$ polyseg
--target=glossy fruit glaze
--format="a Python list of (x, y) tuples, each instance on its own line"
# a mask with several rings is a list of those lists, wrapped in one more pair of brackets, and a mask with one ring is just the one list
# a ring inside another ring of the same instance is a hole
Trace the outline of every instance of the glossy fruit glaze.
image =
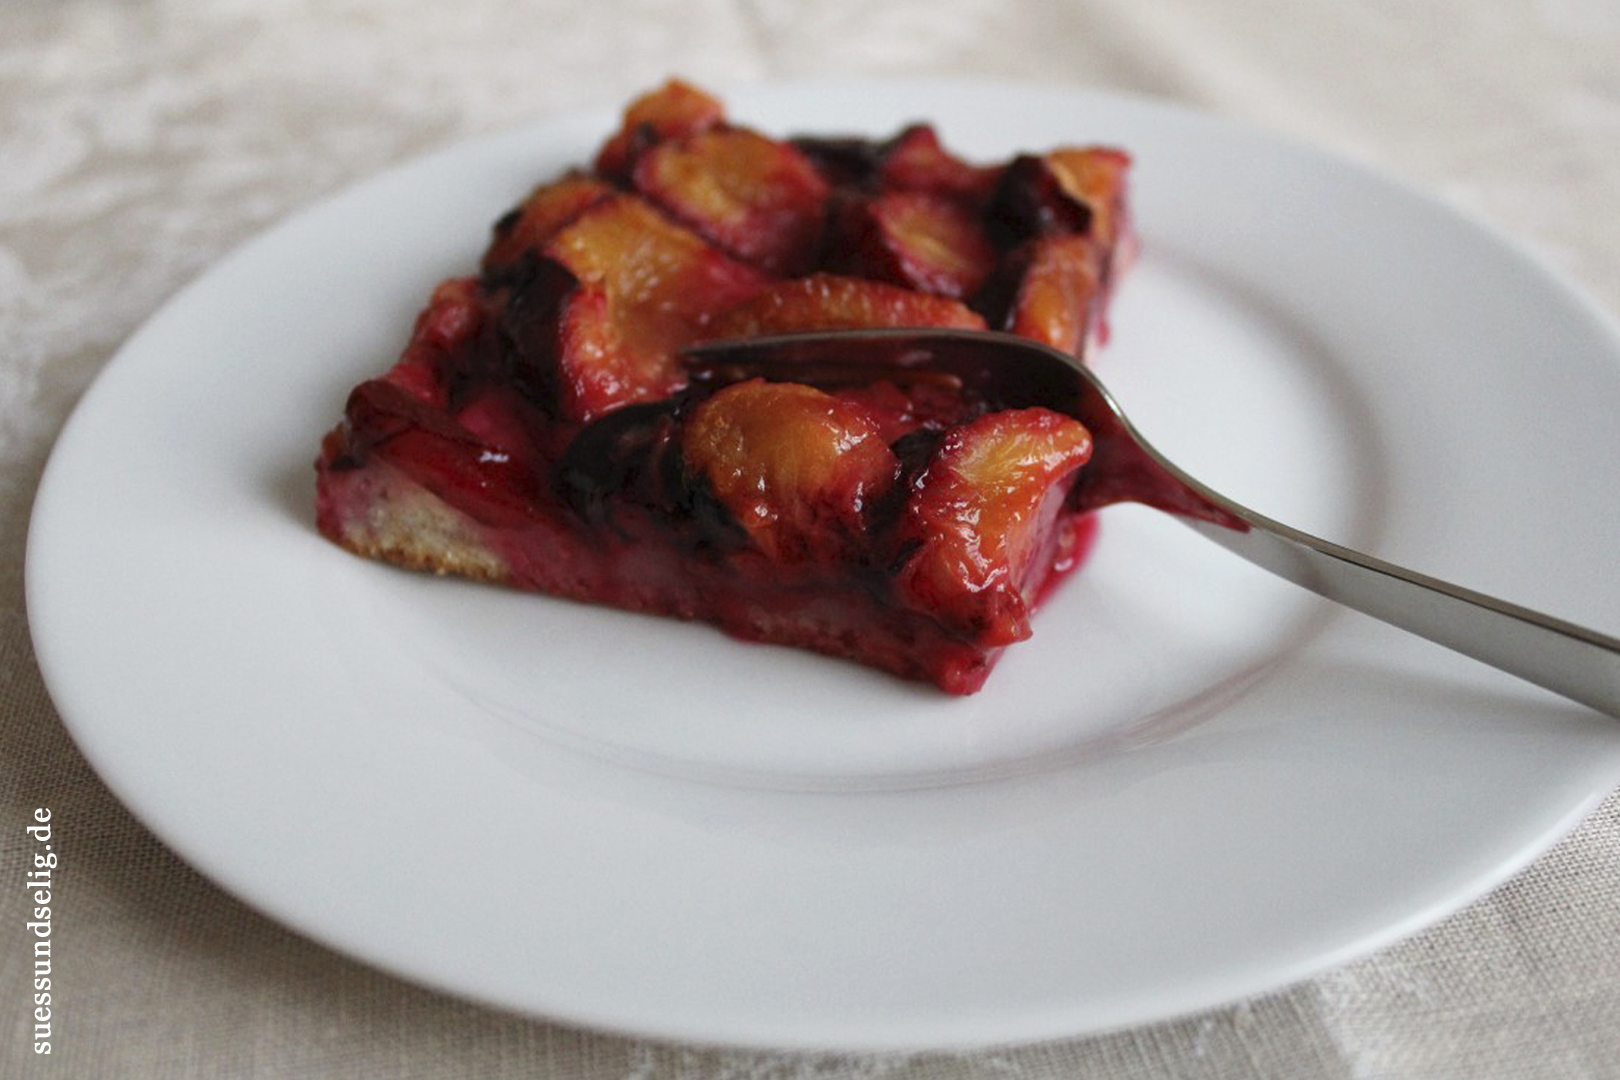
[(1041, 403), (989, 401), (946, 379), (865, 380), (812, 372), (795, 379), (691, 377), (679, 350), (704, 339), (832, 327), (941, 326), (1006, 328), (1077, 352), (1097, 334), (1125, 223), (1125, 155), (1106, 149), (1063, 150), (991, 167), (961, 161), (921, 124), (889, 140), (773, 139), (727, 122), (718, 101), (674, 82), (634, 102), (592, 166), (542, 184), (497, 223), (478, 272), (438, 286), (393, 368), (357, 386), (319, 455), (317, 521), (324, 534), (362, 555), (581, 600), (713, 623), (734, 635), (840, 655), (959, 694), (978, 690), (1003, 647), (1030, 635), (1030, 615), (1042, 596), (1081, 560), (1091, 526), (1066, 497), (1093, 444), (1079, 421)]

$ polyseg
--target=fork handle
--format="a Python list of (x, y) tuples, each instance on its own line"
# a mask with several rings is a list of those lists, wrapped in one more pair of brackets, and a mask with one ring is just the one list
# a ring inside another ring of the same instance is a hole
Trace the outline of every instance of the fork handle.
[(1317, 594), (1449, 648), (1613, 717), (1620, 717), (1620, 639), (1494, 597), (1403, 568), (1310, 535), (1260, 515), (1195, 483), (1198, 494), (1248, 527), (1236, 527), (1193, 515), (1180, 517), (1195, 530), (1243, 558)]

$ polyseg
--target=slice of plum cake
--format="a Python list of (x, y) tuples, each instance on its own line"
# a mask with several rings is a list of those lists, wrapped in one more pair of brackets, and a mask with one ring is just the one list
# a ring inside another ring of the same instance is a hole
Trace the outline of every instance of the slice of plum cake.
[(773, 138), (728, 120), (720, 101), (676, 80), (633, 102), (590, 165), (542, 183), (497, 222), (479, 267), (436, 286), (395, 365), (356, 387), (317, 459), (317, 524), (323, 534), (351, 552), (401, 566), (716, 625), (733, 635), (841, 656), (960, 694), (978, 690), (1003, 648), (1030, 635), (1030, 614), (1046, 590), (1080, 560), (1089, 527), (1066, 499), (1092, 448), (1086, 428), (1054, 406), (983, 399), (960, 386), (924, 378), (697, 378), (682, 364), (681, 350), (705, 340), (819, 329), (927, 326), (1010, 330), (1079, 354), (1101, 336), (1109, 291), (1128, 257), (1127, 156), (1109, 147), (1062, 149), (987, 167), (947, 151), (931, 127), (915, 124), (892, 138)]

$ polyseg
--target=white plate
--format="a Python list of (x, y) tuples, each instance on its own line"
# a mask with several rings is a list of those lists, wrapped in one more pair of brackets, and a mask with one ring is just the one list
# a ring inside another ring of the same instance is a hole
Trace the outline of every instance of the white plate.
[[(37, 652), (62, 716), (99, 773), (161, 838), (224, 887), (310, 937), (414, 980), (499, 1006), (612, 1030), (725, 1044), (859, 1048), (961, 1046), (1054, 1037), (1161, 1019), (1288, 983), (1389, 943), (1485, 892), (1547, 847), (1620, 780), (1620, 731), (1609, 721), (1415, 639), (1324, 605), (1237, 562), (1174, 522), (1133, 507), (1107, 511), (1093, 562), (1037, 619), (1035, 640), (1012, 650), (982, 695), (957, 701), (835, 661), (732, 641), (711, 630), (410, 575), (346, 556), (313, 533), (311, 459), (352, 383), (389, 363), (434, 281), (472, 267), (489, 223), (536, 181), (586, 157), (617, 118), (607, 111), (453, 149), (373, 180), (270, 231), (187, 289), (126, 345), (83, 400), (57, 446), (34, 512), (26, 583)], [(1599, 313), (1515, 249), (1440, 206), (1353, 167), (1228, 123), (1149, 103), (1013, 85), (903, 82), (740, 91), (732, 115), (775, 132), (889, 132), (912, 118), (936, 118), (948, 142), (974, 157), (1095, 139), (1131, 148), (1145, 255), (1120, 296), (1103, 370), (1146, 432), (1196, 474), (1272, 515), (1426, 570), (1614, 631), (1620, 606), (1615, 471), (1620, 449), (1620, 335)]]

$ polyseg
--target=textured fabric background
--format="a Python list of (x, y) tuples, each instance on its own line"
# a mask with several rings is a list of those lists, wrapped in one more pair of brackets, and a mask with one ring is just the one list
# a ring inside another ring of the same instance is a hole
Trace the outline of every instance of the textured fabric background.
[[(683, 1080), (687, 1078), (1248, 1077), (1620, 1077), (1620, 798), (1612, 797), (1567, 840), (1495, 894), (1402, 945), (1283, 992), (1166, 1025), (1049, 1045), (970, 1055), (861, 1058), (724, 1053), (630, 1041), (508, 1017), (418, 989), (330, 954), (268, 922), (201, 879), (128, 815), (80, 759), (49, 703), (31, 654), (20, 579), (29, 505), (51, 443), (73, 403), (115, 348), (171, 293), (236, 244), (316, 197), (425, 149), (587, 105), (613, 105), (674, 72), (713, 85), (844, 74), (994, 75), (1150, 93), (1292, 133), (1425, 187), (1536, 249), (1616, 312), (1620, 302), (1620, 7), (1611, 0), (1380, 0), (1341, 6), (1266, 0), (888, 0), (725, 0), (564, 2), (325, 0), (0, 0), (0, 884), (0, 1075), (81, 1077), (563, 1077)], [(56, 1051), (48, 1061), (32, 1056), (21, 889), (28, 813), (51, 806), (64, 859), (56, 926)]]

